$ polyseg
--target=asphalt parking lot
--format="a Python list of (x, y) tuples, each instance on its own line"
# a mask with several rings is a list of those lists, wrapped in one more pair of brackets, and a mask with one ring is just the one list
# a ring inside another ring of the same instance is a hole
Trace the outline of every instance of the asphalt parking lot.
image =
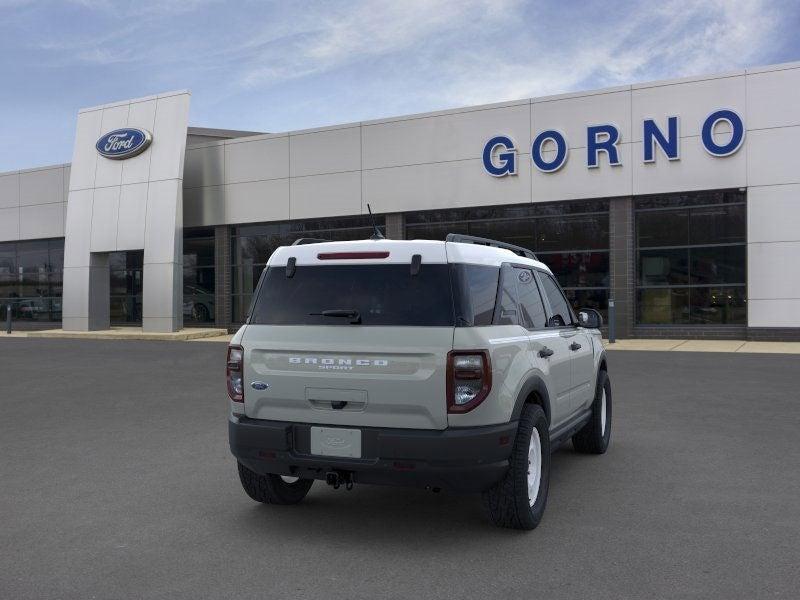
[(796, 598), (800, 584), (800, 395), (797, 384), (800, 356), (783, 355), (614, 352), (609, 355), (615, 405), (612, 444), (606, 456), (586, 457), (564, 447), (555, 454), (548, 507), (542, 525), (530, 534), (493, 528), (483, 517), (478, 497), (370, 486), (335, 491), (318, 482), (302, 506), (273, 508), (252, 503), (241, 490), (227, 442), (224, 372), (225, 344), (12, 339), (0, 343), (0, 598), (294, 598), (610, 598)]

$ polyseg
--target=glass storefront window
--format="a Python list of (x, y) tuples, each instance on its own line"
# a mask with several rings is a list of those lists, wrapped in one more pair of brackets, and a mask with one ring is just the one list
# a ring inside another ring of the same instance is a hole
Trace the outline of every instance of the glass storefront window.
[(215, 258), (215, 243), (214, 230), (209, 228), (185, 230), (183, 244), (183, 316), (184, 324), (188, 326), (195, 325), (201, 326), (212, 324), (215, 320), (215, 297), (216, 281)]
[(637, 324), (746, 325), (746, 196), (744, 192), (735, 190), (654, 196), (635, 199), (637, 270)]
[(64, 239), (52, 239), (4, 243), (0, 243), (0, 303), (5, 317), (5, 307), (10, 304), (12, 308), (12, 318), (27, 321), (57, 322), (61, 320), (63, 253)]
[(123, 251), (109, 254), (110, 288), (110, 321), (112, 325), (132, 325), (141, 324), (142, 320), (143, 287), (143, 263), (144, 255), (143, 251)]
[(448, 233), (460, 233), (493, 239), (514, 244), (533, 250), (539, 259), (552, 269), (574, 308), (596, 308), (606, 317), (610, 282), (609, 253), (609, 199), (600, 200), (426, 211), (406, 214), (406, 239), (426, 239), (443, 240)]

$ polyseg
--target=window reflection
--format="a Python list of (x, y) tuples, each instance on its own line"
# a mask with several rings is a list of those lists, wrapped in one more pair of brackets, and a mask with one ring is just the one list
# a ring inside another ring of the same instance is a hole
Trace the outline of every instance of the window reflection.
[(635, 205), (637, 260), (637, 322), (641, 324), (688, 324), (705, 325), (746, 324), (746, 196), (744, 192), (733, 190), (652, 196), (636, 199)]
[(448, 233), (468, 234), (514, 244), (533, 250), (539, 259), (551, 268), (574, 308), (595, 308), (607, 318), (608, 291), (610, 284), (609, 249), (609, 199), (600, 200), (442, 210), (406, 213), (406, 239), (425, 239), (444, 240)]

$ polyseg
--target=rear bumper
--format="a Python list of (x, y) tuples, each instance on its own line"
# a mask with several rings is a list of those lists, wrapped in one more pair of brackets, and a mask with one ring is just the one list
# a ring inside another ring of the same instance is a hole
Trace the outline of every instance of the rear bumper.
[(260, 474), (277, 474), (324, 480), (327, 473), (334, 470), (348, 472), (356, 483), (382, 484), (437, 488), (467, 492), (483, 491), (501, 479), (507, 471), (517, 426), (516, 422), (492, 426), (438, 430), (422, 430), (361, 427), (362, 435), (362, 459), (310, 455), (310, 424), (251, 419), (232, 415), (229, 420), (229, 439), (231, 452), (243, 465)]

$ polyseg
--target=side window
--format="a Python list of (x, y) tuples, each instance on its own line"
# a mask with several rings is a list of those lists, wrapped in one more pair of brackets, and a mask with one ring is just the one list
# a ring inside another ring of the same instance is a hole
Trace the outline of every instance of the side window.
[(495, 325), (515, 325), (519, 323), (517, 311), (517, 293), (514, 269), (506, 264), (501, 268), (500, 283), (497, 294), (497, 300), (494, 321)]
[(469, 326), (476, 326), (491, 325), (497, 296), (499, 271), (499, 267), (467, 264), (453, 264), (451, 268), (457, 319), (458, 324), (465, 324)]
[(539, 329), (546, 327), (546, 316), (544, 307), (536, 281), (535, 277), (530, 269), (515, 268), (519, 305), (521, 314), (520, 317), (520, 324), (529, 329)]
[(572, 315), (568, 304), (563, 294), (555, 280), (548, 274), (540, 271), (539, 273), (543, 285), (544, 291), (549, 301), (552, 311), (552, 317), (555, 322), (555, 326), (566, 326), (572, 324)]

